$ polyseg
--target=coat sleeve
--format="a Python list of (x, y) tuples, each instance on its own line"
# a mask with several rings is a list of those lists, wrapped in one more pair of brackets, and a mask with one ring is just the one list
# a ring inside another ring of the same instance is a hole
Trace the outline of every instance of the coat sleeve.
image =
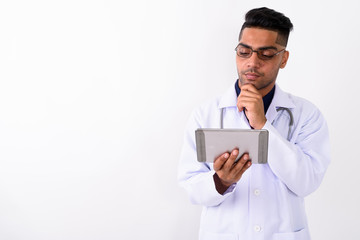
[(205, 127), (201, 123), (201, 114), (194, 112), (190, 118), (186, 128), (184, 139), (184, 143), (182, 148), (178, 170), (178, 179), (180, 186), (184, 188), (188, 194), (190, 199), (193, 204), (196, 204), (209, 207), (218, 205), (231, 195), (236, 185), (232, 186), (222, 195), (217, 192), (214, 181), (213, 176), (215, 172), (212, 168), (212, 164), (198, 162), (197, 157), (195, 139), (195, 130), (201, 127)]
[(318, 188), (324, 176), (326, 170), (330, 162), (330, 148), (328, 128), (325, 120), (318, 109), (314, 108), (300, 121), (301, 123), (294, 132), (291, 143), (281, 135), (268, 121), (263, 128), (269, 130), (269, 143), (268, 162), (270, 167), (276, 176), (295, 194), (301, 197), (307, 196)]

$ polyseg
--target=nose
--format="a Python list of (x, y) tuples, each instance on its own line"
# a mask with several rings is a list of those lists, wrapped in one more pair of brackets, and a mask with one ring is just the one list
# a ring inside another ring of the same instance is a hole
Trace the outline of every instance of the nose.
[(256, 52), (253, 52), (251, 56), (247, 59), (247, 67), (252, 68), (259, 68), (261, 66), (262, 62), (262, 60), (258, 58), (258, 56)]

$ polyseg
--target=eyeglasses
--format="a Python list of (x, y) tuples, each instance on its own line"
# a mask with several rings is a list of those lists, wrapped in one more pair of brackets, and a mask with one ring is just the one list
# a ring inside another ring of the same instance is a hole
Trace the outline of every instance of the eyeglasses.
[(250, 47), (240, 43), (235, 49), (236, 52), (239, 57), (244, 58), (249, 58), (252, 56), (253, 52), (256, 52), (259, 59), (264, 60), (269, 60), (271, 59), (282, 52), (286, 50), (284, 49), (277, 51), (277, 49), (270, 47), (257, 50), (254, 50)]

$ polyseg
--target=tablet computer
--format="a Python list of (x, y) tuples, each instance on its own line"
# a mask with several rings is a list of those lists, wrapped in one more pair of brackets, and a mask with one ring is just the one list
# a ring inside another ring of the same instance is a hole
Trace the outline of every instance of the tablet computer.
[(230, 152), (236, 148), (240, 151), (237, 160), (245, 153), (249, 154), (252, 163), (257, 164), (262, 164), (267, 163), (268, 149), (268, 131), (263, 129), (262, 130), (244, 129), (212, 129), (200, 128), (195, 131), (197, 155), (198, 161), (211, 163), (221, 155), (226, 152)]

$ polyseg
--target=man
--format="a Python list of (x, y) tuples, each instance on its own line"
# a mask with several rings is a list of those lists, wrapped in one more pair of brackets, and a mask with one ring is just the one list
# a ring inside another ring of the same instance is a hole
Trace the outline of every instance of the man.
[[(179, 166), (179, 182), (187, 191), (192, 202), (203, 206), (199, 237), (204, 240), (257, 239), (303, 239), (310, 239), (303, 199), (319, 187), (330, 161), (329, 139), (327, 125), (319, 110), (311, 103), (303, 99), (284, 92), (275, 83), (279, 69), (285, 67), (289, 57), (286, 47), (289, 34), (293, 26), (290, 20), (283, 14), (267, 8), (259, 8), (248, 11), (239, 36), (239, 43), (236, 48), (236, 58), (238, 81), (222, 96), (194, 111), (189, 121), (185, 135), (185, 140)], [(249, 154), (243, 154), (238, 162), (234, 161), (238, 154), (237, 148), (229, 153), (225, 152), (211, 164), (197, 162), (195, 138), (195, 130), (199, 128), (219, 128), (221, 121), (224, 128), (265, 129), (269, 131), (268, 164), (252, 164)]]

